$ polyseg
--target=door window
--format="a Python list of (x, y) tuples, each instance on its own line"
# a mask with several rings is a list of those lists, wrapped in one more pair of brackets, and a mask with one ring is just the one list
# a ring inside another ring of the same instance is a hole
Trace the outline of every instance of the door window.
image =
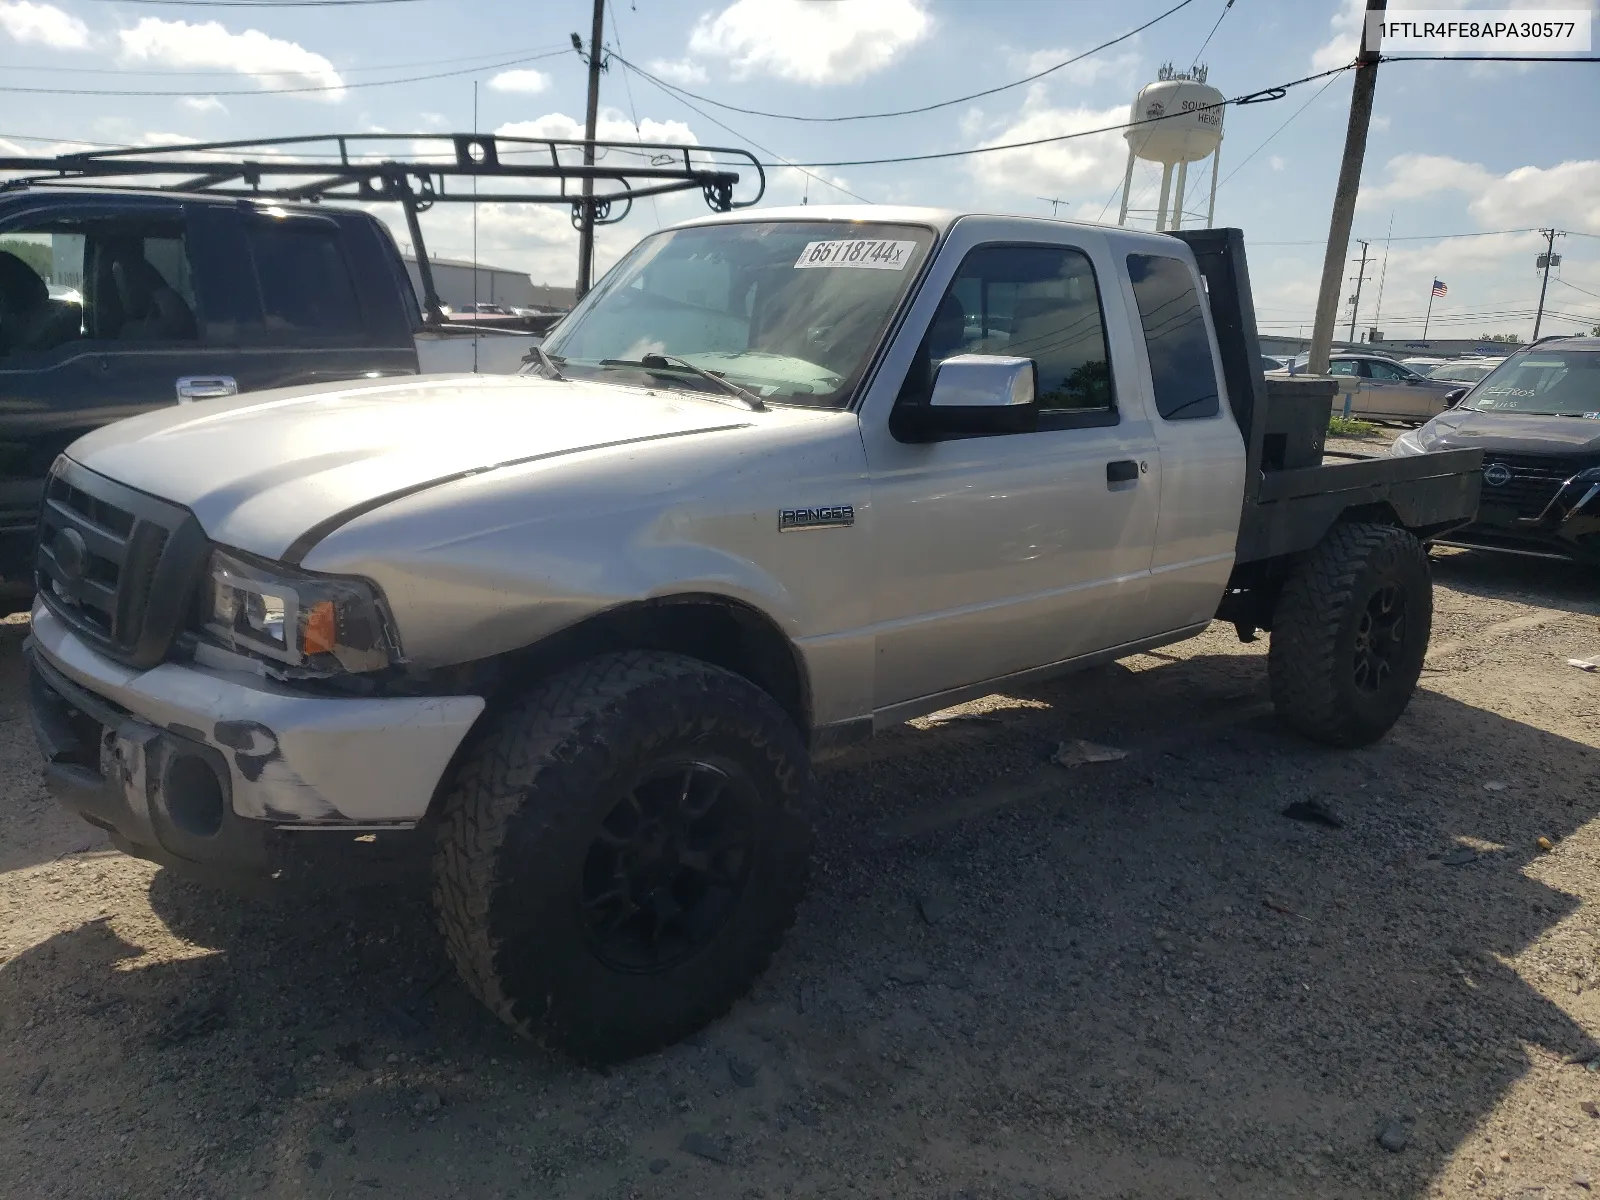
[(1397, 366), (1385, 363), (1372, 361), (1366, 363), (1370, 377), (1379, 380), (1391, 382), (1403, 381), (1411, 377), (1409, 373)]
[(193, 341), (198, 335), (194, 290), (181, 224), (168, 219), (114, 218), (53, 221), (0, 233), (0, 359), (30, 361), (79, 341), (126, 341), (149, 342)]
[(1356, 361), (1351, 360), (1338, 360), (1330, 363), (1327, 374), (1338, 376), (1355, 376), (1359, 374)]
[(1160, 416), (1168, 421), (1214, 417), (1221, 411), (1215, 367), (1199, 295), (1187, 266), (1182, 260), (1163, 256), (1130, 254), (1127, 261), (1148, 353), (1155, 401)]
[(968, 253), (940, 303), (902, 392), (902, 403), (925, 403), (938, 362), (959, 353), (1031, 358), (1037, 365), (1040, 429), (1116, 423), (1115, 398), (1098, 286), (1090, 259), (1080, 250), (1051, 246), (982, 246)]
[(264, 220), (250, 224), (249, 240), (258, 278), (265, 324), (269, 332), (302, 336), (347, 337), (362, 331), (361, 313), (353, 280), (343, 255), (337, 230), (320, 222)]

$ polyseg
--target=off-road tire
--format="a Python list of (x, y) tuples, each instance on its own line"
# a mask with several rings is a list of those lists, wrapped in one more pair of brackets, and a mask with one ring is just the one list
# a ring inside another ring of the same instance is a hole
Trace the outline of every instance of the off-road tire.
[[(1346, 748), (1372, 743), (1388, 731), (1405, 710), (1419, 678), (1431, 630), (1432, 603), (1431, 574), (1427, 554), (1418, 540), (1405, 530), (1384, 525), (1354, 523), (1337, 525), (1302, 559), (1284, 585), (1274, 611), (1269, 658), (1269, 678), (1275, 709), (1282, 720), (1308, 739)], [(1403, 641), (1383, 685), (1365, 692), (1356, 681), (1358, 630), (1369, 605), (1387, 587), (1397, 587), (1404, 600)]]
[[(435, 900), (449, 954), (471, 992), (518, 1033), (592, 1063), (629, 1058), (674, 1042), (724, 1013), (764, 970), (794, 918), (809, 869), (814, 785), (805, 745), (795, 725), (772, 698), (742, 677), (687, 657), (653, 651), (604, 655), (540, 683), (502, 714), (464, 755), (445, 801), (434, 864)], [(652, 974), (620, 970), (597, 953), (579, 898), (587, 856), (614, 804), (658, 763), (685, 755), (703, 756), (744, 774), (754, 835), (747, 880), (719, 930), (687, 960)]]

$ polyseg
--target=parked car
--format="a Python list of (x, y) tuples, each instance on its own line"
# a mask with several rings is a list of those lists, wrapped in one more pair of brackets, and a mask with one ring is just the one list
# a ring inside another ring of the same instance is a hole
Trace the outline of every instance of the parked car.
[(1474, 384), (1483, 378), (1504, 361), (1504, 357), (1465, 357), (1433, 367), (1425, 372), (1430, 379), (1448, 382)]
[[(149, 414), (94, 432), (68, 449), (51, 475), (29, 654), (32, 712), (51, 793), (130, 851), (170, 864), (251, 877), (310, 839), (353, 850), (355, 834), (435, 837), (435, 891), (446, 945), (467, 986), (516, 1031), (594, 1061), (642, 1054), (719, 1017), (764, 969), (798, 911), (812, 842), (816, 789), (810, 763), (922, 714), (1199, 635), (1218, 617), (1247, 642), (1270, 628), (1269, 678), (1280, 719), (1303, 735), (1339, 747), (1372, 743), (1402, 715), (1420, 675), (1432, 625), (1432, 587), (1421, 541), (1470, 520), (1482, 481), (1476, 451), (1322, 465), (1329, 381), (1267, 381), (1259, 370), (1243, 242), (1235, 229), (1160, 234), (1050, 220), (878, 206), (749, 210), (651, 233), (561, 323), (532, 376), (324, 386)], [(688, 271), (710, 261), (722, 269), (705, 286)], [(84, 569), (91, 540), (108, 568)]]
[(1263, 353), (1260, 357), (1262, 370), (1265, 372), (1278, 371), (1284, 370), (1288, 364), (1288, 360), (1267, 355)]
[(12, 184), (0, 192), (0, 614), (27, 608), (33, 587), (34, 542), (44, 481), (52, 462), (71, 442), (95, 427), (154, 408), (271, 388), (390, 376), (457, 371), (516, 372), (536, 338), (427, 327), (388, 228), (370, 214), (326, 205), (259, 204), (227, 197)]
[(1476, 522), (1441, 539), (1440, 543), (1600, 564), (1600, 338), (1571, 337), (1547, 341), (1512, 354), (1467, 393), (1458, 406), (1416, 430), (1399, 435), (1389, 453), (1397, 457), (1448, 449), (1479, 448), (1484, 454), (1482, 498)]
[[(1463, 388), (1461, 384), (1432, 380), (1400, 362), (1378, 354), (1340, 352), (1330, 356), (1328, 374), (1337, 377), (1355, 377), (1356, 383), (1352, 398), (1351, 415), (1365, 419), (1421, 424), (1447, 409)], [(1304, 373), (1305, 362), (1297, 358), (1297, 364), (1289, 369), (1290, 374)]]

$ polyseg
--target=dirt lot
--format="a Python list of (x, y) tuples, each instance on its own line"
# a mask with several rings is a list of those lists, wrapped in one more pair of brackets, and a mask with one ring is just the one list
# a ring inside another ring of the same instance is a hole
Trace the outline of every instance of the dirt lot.
[[(751, 997), (695, 1041), (604, 1074), (581, 1071), (512, 1040), (446, 974), (422, 889), (342, 868), (339, 889), (248, 899), (210, 892), (115, 852), (55, 810), (39, 786), (18, 653), (25, 626), (0, 626), (0, 1195), (23, 1197), (734, 1196), (1087, 1197), (1583, 1196), (1600, 1182), (1599, 1059), (1600, 1020), (1600, 679), (1566, 663), (1600, 651), (1600, 579), (1555, 566), (1441, 552), (1433, 649), (1421, 692), (1391, 737), (1361, 752), (1329, 752), (1283, 733), (1265, 702), (1265, 642), (1241, 646), (1229, 630), (1026, 695), (998, 696), (886, 737), (826, 771), (820, 871), (789, 944)], [(1063, 769), (1047, 760), (1066, 737), (1126, 749), (1127, 759)], [(1314, 798), (1343, 818), (1339, 829), (1284, 818), (1286, 804)]]

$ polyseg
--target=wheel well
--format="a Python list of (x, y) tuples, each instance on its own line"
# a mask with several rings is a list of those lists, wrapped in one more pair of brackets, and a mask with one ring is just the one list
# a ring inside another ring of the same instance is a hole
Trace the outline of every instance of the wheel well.
[(525, 690), (531, 680), (601, 654), (624, 650), (657, 650), (677, 653), (705, 661), (746, 678), (774, 698), (806, 736), (810, 730), (810, 696), (802, 662), (789, 639), (771, 619), (751, 606), (724, 597), (696, 594), (645, 601), (609, 610), (551, 635), (532, 646), (503, 655), (486, 665), (490, 712)]

